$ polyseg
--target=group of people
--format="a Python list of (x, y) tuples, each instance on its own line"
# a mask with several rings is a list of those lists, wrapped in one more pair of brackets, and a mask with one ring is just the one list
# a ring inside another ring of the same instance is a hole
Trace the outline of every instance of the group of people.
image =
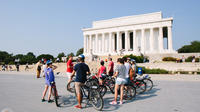
[[(11, 65), (7, 65), (3, 64), (2, 67), (2, 71), (13, 71), (13, 67)], [(15, 63), (16, 71), (19, 71), (19, 66), (20, 66), (18, 62), (16, 65)]]
[[(128, 58), (128, 60), (125, 56), (124, 58), (118, 58), (117, 60), (117, 64), (114, 69), (114, 63), (112, 62), (112, 58), (109, 58), (108, 70), (108, 74), (111, 76), (116, 78), (115, 87), (115, 95), (114, 100), (109, 104), (116, 105), (117, 103), (118, 89), (120, 89), (120, 99), (119, 104), (123, 104), (123, 95), (124, 85), (129, 83), (130, 80), (133, 80), (136, 70), (136, 65), (135, 60), (132, 59), (132, 60)], [(102, 61), (100, 62), (101, 66), (98, 71), (98, 75), (100, 84), (102, 84), (103, 80), (102, 76), (103, 77), (106, 73), (107, 75), (106, 68), (104, 65), (104, 61)]]
[[(131, 80), (132, 80), (135, 74), (136, 69), (136, 65), (135, 60), (131, 59), (123, 58), (119, 58), (117, 59), (117, 63), (114, 68), (114, 63), (112, 60), (112, 58), (109, 58), (108, 67), (106, 67), (104, 61), (100, 61), (100, 67), (98, 70), (97, 76), (98, 76), (100, 84), (104, 81), (102, 79), (103, 75), (107, 74), (111, 76), (116, 78), (115, 87), (115, 96), (113, 101), (109, 103), (112, 105), (116, 105), (117, 103), (118, 90), (120, 87), (120, 100), (119, 104), (123, 104), (123, 93), (124, 85), (130, 82), (128, 81)], [(75, 90), (77, 94), (77, 98), (78, 104), (74, 107), (77, 108), (81, 109), (82, 107), (81, 103), (82, 99), (81, 90), (81, 86), (84, 85), (84, 84), (87, 79), (87, 75), (90, 75), (90, 71), (89, 67), (85, 62), (85, 56), (83, 55), (79, 55), (77, 61), (78, 59), (78, 63), (74, 66), (73, 62), (73, 58), (74, 57), (70, 56), (67, 63), (67, 70), (66, 70), (68, 78), (68, 83), (71, 81), (76, 74), (75, 81)], [(55, 80), (55, 79), (53, 71), (57, 67), (52, 65), (52, 61), (47, 61), (46, 64), (46, 68), (44, 69), (45, 79), (45, 88), (43, 92), (42, 98), (42, 102), (46, 101), (45, 100), (45, 96), (48, 89), (49, 88), (48, 102), (51, 102), (51, 98), (50, 100), (51, 94), (51, 88), (55, 87), (56, 89)], [(57, 92), (56, 95), (58, 96)]]

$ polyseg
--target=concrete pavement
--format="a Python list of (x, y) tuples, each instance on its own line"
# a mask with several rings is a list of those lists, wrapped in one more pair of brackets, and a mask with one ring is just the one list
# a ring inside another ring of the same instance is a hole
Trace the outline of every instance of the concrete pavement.
[[(77, 103), (76, 98), (75, 100), (74, 94), (67, 92), (65, 87), (66, 83), (66, 77), (60, 76), (56, 76), (56, 82), (59, 94), (61, 97), (59, 101), (61, 103), (61, 107), (57, 107), (54, 103), (41, 102), (41, 98), (44, 87), (44, 78), (37, 79), (34, 75), (27, 73), (27, 75), (18, 73), (14, 74), (8, 74), (0, 72), (0, 112), (7, 109), (13, 112), (64, 112), (68, 111), (79, 112), (92, 112), (96, 110), (90, 106), (81, 110), (74, 108)], [(104, 98), (104, 107), (103, 111), (128, 112), (199, 112), (200, 108), (199, 103), (200, 105), (200, 82), (196, 81), (180, 81), (158, 80), (154, 80), (154, 87), (151, 91), (141, 95), (137, 95), (136, 98), (131, 101), (125, 101), (123, 105), (119, 105), (113, 106), (108, 103), (114, 99), (114, 95), (110, 93), (106, 94)], [(47, 100), (47, 95), (46, 98)]]

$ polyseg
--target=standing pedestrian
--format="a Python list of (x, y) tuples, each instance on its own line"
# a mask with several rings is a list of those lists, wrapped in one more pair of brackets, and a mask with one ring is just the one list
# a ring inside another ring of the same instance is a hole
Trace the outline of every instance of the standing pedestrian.
[(54, 101), (50, 99), (52, 92), (52, 88), (55, 88), (56, 89), (56, 93), (54, 93), (58, 98), (58, 94), (55, 83), (55, 78), (53, 70), (55, 70), (57, 67), (53, 65), (52, 66), (52, 61), (48, 60), (47, 63), (47, 68), (44, 70), (45, 72), (44, 71), (45, 75), (45, 88), (43, 92), (42, 98), (42, 102), (46, 101), (45, 100), (46, 93), (49, 87), (48, 102), (49, 103), (53, 102)]
[(109, 57), (108, 70), (108, 75), (113, 76), (113, 73), (114, 69), (113, 71), (114, 67), (114, 64), (111, 57), (110, 59)]
[(129, 77), (130, 79), (129, 74), (130, 76), (129, 72), (131, 68), (131, 65), (128, 61), (126, 57), (123, 57), (125, 68), (126, 66), (126, 75), (125, 73), (126, 77), (126, 82), (128, 85), (129, 81)]
[(110, 102), (111, 105), (116, 105), (117, 103), (118, 90), (120, 87), (120, 105), (123, 104), (123, 95), (124, 85), (126, 82), (126, 68), (124, 64), (124, 60), (120, 58), (117, 59), (117, 64), (115, 70), (115, 75), (114, 73), (113, 77), (116, 77), (115, 88), (115, 92), (114, 101)]
[(66, 72), (68, 73), (66, 73), (68, 77), (68, 82), (69, 84), (70, 80), (73, 70), (73, 64), (72, 60), (73, 62), (73, 57), (71, 56), (69, 56), (69, 58), (67, 62), (67, 68)]
[(85, 56), (83, 55), (79, 55), (78, 57), (78, 61), (79, 63), (75, 65), (74, 69), (73, 70), (72, 74), (70, 78), (70, 82), (75, 74), (76, 72), (75, 84), (75, 88), (77, 95), (78, 106), (77, 104), (75, 107), (76, 108), (77, 108), (81, 109), (82, 107), (81, 103), (82, 101), (81, 86), (84, 85), (84, 84), (86, 80), (86, 76), (90, 74), (90, 70), (87, 64), (84, 63)]
[(41, 65), (40, 60), (36, 65), (37, 74), (37, 78), (40, 78), (41, 69)]

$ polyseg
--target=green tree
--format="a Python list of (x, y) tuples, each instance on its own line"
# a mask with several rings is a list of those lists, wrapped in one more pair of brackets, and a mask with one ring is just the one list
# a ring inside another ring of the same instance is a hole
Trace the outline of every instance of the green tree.
[(31, 63), (36, 63), (37, 62), (36, 57), (32, 52), (28, 52), (24, 57), (24, 61), (26, 61), (26, 63), (33, 64)]
[(61, 53), (59, 53), (57, 57), (58, 58), (61, 60), (62, 57), (65, 57), (65, 53), (63, 52)]
[(179, 49), (178, 50), (179, 53), (191, 53), (200, 52), (200, 41), (193, 41), (192, 40), (191, 45), (185, 45)]
[(67, 57), (71, 56), (75, 56), (73, 52), (72, 52), (68, 54)]
[(4, 51), (0, 51), (0, 64), (7, 64), (14, 63), (14, 60), (13, 55), (8, 53), (9, 52)]
[(54, 60), (54, 57), (52, 55), (48, 54), (42, 54), (37, 57), (37, 61), (41, 60), (43, 58), (49, 60), (51, 59)]
[(83, 48), (81, 48), (76, 52), (76, 56), (80, 56), (78, 55), (83, 54)]

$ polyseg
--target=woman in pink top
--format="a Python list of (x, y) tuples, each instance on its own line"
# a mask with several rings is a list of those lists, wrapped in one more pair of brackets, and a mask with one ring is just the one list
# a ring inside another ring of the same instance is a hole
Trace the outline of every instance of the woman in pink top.
[(101, 66), (98, 71), (98, 75), (100, 84), (102, 84), (103, 78), (103, 76), (105, 76), (107, 72), (106, 71), (106, 67), (104, 65), (104, 61), (102, 61), (100, 62)]

